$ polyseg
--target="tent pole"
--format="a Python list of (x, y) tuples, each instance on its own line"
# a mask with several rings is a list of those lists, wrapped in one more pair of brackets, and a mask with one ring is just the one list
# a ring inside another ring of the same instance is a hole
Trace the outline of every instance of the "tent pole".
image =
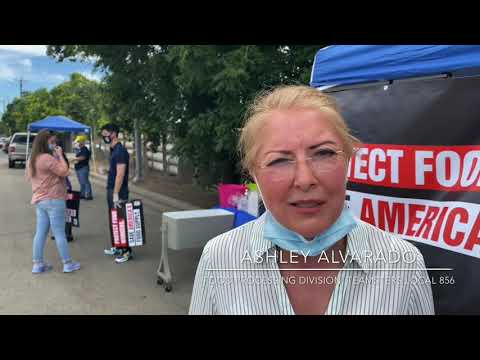
[(93, 141), (93, 132), (91, 126), (90, 129), (90, 136), (91, 152), (93, 160), (94, 168), (94, 172), (97, 173), (96, 161), (95, 154), (95, 145)]
[(29, 144), (30, 140), (29, 142), (30, 138), (30, 130), (28, 130), (27, 135), (27, 143), (26, 150), (25, 161), (29, 160), (28, 159)]
[(28, 163), (27, 165), (28, 159), (29, 148), (30, 132), (30, 127), (28, 127), (27, 134), (27, 144), (26, 148), (25, 163), (25, 173), (27, 173), (28, 167)]

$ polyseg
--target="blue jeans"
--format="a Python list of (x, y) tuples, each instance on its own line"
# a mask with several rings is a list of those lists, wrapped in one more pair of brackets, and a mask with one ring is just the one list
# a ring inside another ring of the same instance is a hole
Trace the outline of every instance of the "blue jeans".
[(92, 192), (91, 185), (89, 179), (89, 166), (85, 166), (81, 168), (76, 170), (77, 177), (80, 184), (80, 191), (82, 196), (87, 197), (87, 198), (92, 196)]
[(43, 262), (43, 256), (45, 243), (47, 238), (50, 227), (55, 238), (57, 248), (63, 263), (71, 261), (69, 250), (65, 233), (65, 214), (66, 204), (65, 200), (45, 200), (39, 202), (36, 206), (36, 216), (37, 220), (35, 236), (33, 240), (33, 262)]

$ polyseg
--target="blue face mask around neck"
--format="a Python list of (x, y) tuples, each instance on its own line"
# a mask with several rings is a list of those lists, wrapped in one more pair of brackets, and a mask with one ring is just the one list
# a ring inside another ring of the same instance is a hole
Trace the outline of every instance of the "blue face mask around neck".
[(269, 240), (282, 249), (306, 256), (317, 256), (340, 240), (355, 228), (357, 223), (351, 211), (348, 207), (344, 207), (340, 216), (330, 227), (310, 240), (305, 239), (303, 236), (285, 227), (278, 222), (269, 211), (267, 211), (264, 232), (264, 237)]

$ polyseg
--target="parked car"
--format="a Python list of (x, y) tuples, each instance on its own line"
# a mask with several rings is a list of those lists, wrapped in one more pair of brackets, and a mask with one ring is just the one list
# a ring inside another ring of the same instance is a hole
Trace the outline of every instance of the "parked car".
[(5, 146), (4, 144), (2, 151), (3, 149), (4, 153), (8, 154), (8, 150), (10, 139), (10, 137), (8, 137), (7, 139), (6, 137), (5, 144)]
[[(15, 133), (11, 138), (8, 148), (8, 156), (9, 168), (15, 167), (15, 162), (21, 162), (25, 163), (26, 159), (27, 144), (27, 140), (28, 134), (26, 133)], [(29, 151), (31, 151), (31, 146), (36, 134), (30, 134), (29, 144)]]
[(6, 145), (6, 139), (7, 138), (3, 137), (1, 138), (0, 139), (0, 149), (3, 149)]

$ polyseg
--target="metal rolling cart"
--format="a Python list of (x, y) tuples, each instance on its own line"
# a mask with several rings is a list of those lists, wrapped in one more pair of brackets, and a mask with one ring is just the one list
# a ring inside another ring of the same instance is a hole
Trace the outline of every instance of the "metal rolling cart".
[(157, 271), (157, 285), (163, 285), (166, 292), (172, 291), (172, 283), (173, 281), (171, 269), (168, 257), (168, 249), (179, 250), (193, 248), (202, 248), (212, 238), (233, 228), (234, 222), (234, 213), (221, 209), (209, 209), (207, 210), (193, 210), (173, 212), (164, 212), (162, 218), (162, 252), (159, 265)]

